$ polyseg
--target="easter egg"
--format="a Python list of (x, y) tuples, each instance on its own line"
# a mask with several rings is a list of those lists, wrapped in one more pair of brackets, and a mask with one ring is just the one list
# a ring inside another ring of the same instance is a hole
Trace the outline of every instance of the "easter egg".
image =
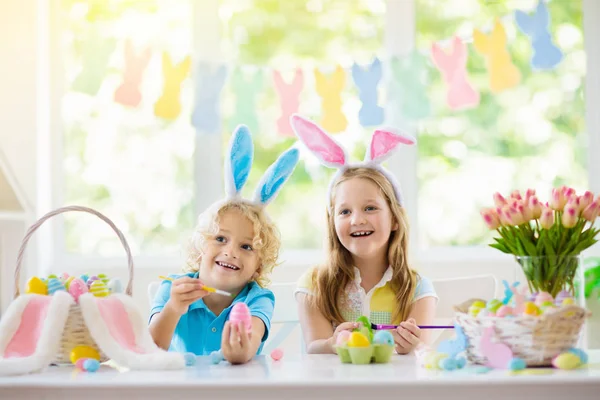
[(88, 292), (88, 288), (85, 282), (78, 278), (74, 278), (71, 282), (69, 286), (68, 292), (74, 297), (75, 301), (78, 301), (78, 298), (83, 294), (87, 292)]
[(66, 290), (64, 285), (63, 284), (59, 279), (55, 278), (49, 278), (47, 286), (47, 290), (49, 295), (53, 295), (56, 291), (64, 291)]
[(569, 291), (564, 290), (560, 292), (559, 292), (556, 297), (555, 300), (555, 304), (556, 306), (560, 306), (562, 305), (564, 300), (572, 297)]
[(89, 278), (90, 277), (86, 274), (84, 274), (80, 276), (80, 278), (82, 281), (87, 283), (87, 282)]
[(336, 339), (336, 346), (340, 346), (338, 347), (344, 346), (346, 345), (350, 336), (351, 332), (349, 331), (343, 331), (339, 333)]
[(547, 302), (554, 302), (554, 298), (549, 293), (545, 292), (539, 292), (536, 297), (535, 300), (535, 305), (539, 307), (540, 306), (544, 303)]
[(588, 356), (586, 352), (580, 349), (576, 348), (572, 348), (567, 351), (578, 356), (581, 361), (582, 364), (587, 364), (588, 362)]
[(214, 351), (210, 353), (211, 364), (219, 364), (223, 359), (222, 353), (219, 351)]
[(186, 352), (185, 354), (184, 352), (184, 357), (185, 365), (188, 366), (192, 366), (196, 364), (196, 356), (195, 354), (190, 352)]
[(89, 289), (93, 283), (93, 282), (98, 280), (100, 279), (96, 276), (91, 276), (91, 278), (90, 276), (86, 282)]
[(394, 346), (394, 340), (393, 336), (390, 331), (384, 330), (378, 330), (374, 335), (373, 342), (377, 344), (383, 344), (391, 346)]
[(114, 278), (109, 280), (107, 286), (110, 292), (113, 293), (123, 293), (123, 286), (121, 282), (118, 278)]
[(95, 372), (99, 369), (100, 365), (99, 361), (95, 359), (86, 359), (83, 363), (83, 367), (85, 371), (90, 372)]
[(486, 306), (486, 309), (493, 313), (496, 313), (499, 308), (503, 305), (502, 301), (498, 299), (493, 299), (489, 301)]
[(60, 279), (63, 283), (67, 281), (69, 278), (70, 277), (68, 273), (64, 272), (61, 275)]
[(537, 316), (541, 313), (538, 307), (534, 303), (530, 302), (525, 302), (524, 304), (523, 313), (524, 315)]
[(577, 368), (582, 362), (580, 358), (575, 354), (571, 352), (567, 352), (561, 354), (554, 358), (553, 363), (552, 361), (553, 366), (560, 369), (569, 370)]
[(457, 369), (457, 363), (455, 359), (448, 357), (441, 359), (438, 364), (438, 367), (443, 370), (447, 371), (451, 371)]
[(510, 360), (508, 367), (509, 370), (514, 371), (518, 371), (522, 370), (526, 368), (526, 363), (523, 359), (516, 357)]
[(25, 293), (30, 294), (34, 294), (47, 295), (48, 293), (48, 289), (46, 283), (44, 283), (40, 278), (33, 276), (35, 277), (30, 278), (27, 283), (26, 286)]
[(271, 358), (275, 361), (278, 361), (282, 359), (283, 355), (283, 350), (282, 350), (278, 348), (276, 349), (274, 349), (270, 354)]
[(54, 274), (51, 274), (47, 276), (48, 280), (53, 279), (57, 279), (58, 277), (58, 276)]
[(478, 316), (478, 315), (482, 309), (482, 307), (477, 306), (474, 304), (472, 304), (468, 309), (468, 314), (475, 317)]
[(513, 314), (513, 308), (507, 305), (503, 305), (497, 310), (496, 315), (498, 317), (505, 317), (509, 316)]
[(573, 298), (565, 298), (562, 302), (561, 306), (574, 305), (575, 303), (575, 302)]
[(471, 305), (471, 306), (479, 308), (485, 308), (486, 306), (485, 302), (481, 300), (475, 300)]
[(93, 281), (89, 289), (90, 293), (91, 293), (96, 297), (106, 297), (106, 296), (110, 295), (110, 293), (108, 289), (104, 283), (100, 280), (96, 280), (94, 281)]
[(248, 306), (242, 302), (237, 302), (232, 308), (229, 317), (230, 321), (235, 324), (243, 324), (246, 328), (246, 332), (251, 332), (252, 327), (251, 318), (250, 312)]
[(527, 300), (531, 302), (535, 302), (536, 298), (538, 294), (538, 292), (535, 292), (528, 295)]
[(84, 363), (89, 358), (79, 358), (75, 363), (76, 368), (78, 368), (80, 370), (84, 370), (83, 362)]
[(89, 346), (75, 346), (71, 351), (70, 355), (70, 359), (73, 364), (76, 364), (77, 360), (84, 358), (99, 360), (100, 359), (100, 355), (97, 350)]
[(347, 343), (348, 347), (366, 347), (370, 346), (370, 343), (367, 337), (363, 334), (359, 332), (352, 332), (349, 338)]
[(111, 280), (105, 275), (107, 274), (100, 273), (102, 274), (98, 274), (97, 277), (106, 284), (109, 284), (107, 283)]
[(457, 369), (461, 369), (465, 367), (466, 363), (467, 362), (465, 357), (456, 357), (456, 359)]
[(76, 278), (73, 276), (68, 277), (64, 282), (64, 285), (67, 291), (69, 289), (70, 283)]

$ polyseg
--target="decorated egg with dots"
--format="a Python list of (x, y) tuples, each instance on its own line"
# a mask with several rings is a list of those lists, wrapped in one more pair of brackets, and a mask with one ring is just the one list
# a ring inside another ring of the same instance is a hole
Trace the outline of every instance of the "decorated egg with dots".
[(369, 347), (370, 345), (369, 339), (363, 334), (359, 332), (352, 332), (349, 338), (347, 343), (348, 347)]
[(540, 306), (544, 303), (547, 302), (554, 302), (554, 299), (551, 294), (550, 294), (546, 292), (539, 292), (536, 297), (535, 301), (535, 305), (539, 307)]
[(55, 278), (49, 278), (47, 286), (48, 294), (51, 295), (58, 291), (66, 291), (65, 287), (61, 281), (59, 279)]
[(114, 278), (109, 280), (107, 286), (110, 292), (113, 293), (123, 293), (123, 286), (121, 282), (118, 278)]
[(34, 276), (35, 277), (30, 278), (27, 283), (26, 286), (25, 293), (30, 294), (34, 294), (47, 295), (48, 291), (47, 284), (44, 282), (39, 278)]
[(251, 315), (248, 307), (245, 303), (239, 302), (232, 307), (229, 318), (230, 321), (235, 324), (243, 324), (246, 328), (246, 332), (250, 332), (252, 328)]
[(77, 360), (84, 358), (91, 359), (100, 360), (100, 356), (99, 352), (95, 349), (89, 346), (81, 345), (83, 346), (77, 346), (73, 348), (70, 354), (70, 361), (74, 364), (76, 364)]
[(351, 332), (346, 330), (339, 333), (336, 340), (336, 346), (340, 347), (346, 345), (350, 336)]
[(384, 330), (380, 330), (375, 333), (373, 340), (374, 343), (393, 346), (394, 344), (394, 340), (392, 335), (390, 331)]
[(71, 282), (69, 286), (68, 292), (73, 296), (76, 301), (78, 301), (79, 297), (83, 294), (88, 292), (88, 288), (85, 282), (78, 278), (74, 278)]
[(90, 293), (91, 293), (96, 297), (105, 297), (109, 295), (110, 293), (107, 287), (102, 280), (96, 280), (94, 281), (93, 281), (89, 289)]

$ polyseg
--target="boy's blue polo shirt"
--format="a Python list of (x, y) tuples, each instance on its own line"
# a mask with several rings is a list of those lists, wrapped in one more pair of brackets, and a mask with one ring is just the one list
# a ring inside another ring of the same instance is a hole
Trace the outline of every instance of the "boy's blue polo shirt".
[[(191, 352), (197, 355), (208, 355), (213, 351), (220, 350), (222, 332), (232, 307), (236, 302), (246, 302), (252, 316), (260, 318), (265, 323), (265, 332), (257, 352), (260, 353), (267, 338), (270, 330), (270, 323), (274, 308), (274, 295), (270, 290), (262, 288), (255, 282), (249, 282), (233, 301), (231, 305), (225, 309), (217, 316), (206, 306), (202, 299), (195, 302), (190, 305), (187, 313), (181, 317), (174, 332), (169, 351), (186, 352)], [(150, 317), (163, 309), (170, 296), (171, 282), (165, 280), (161, 284), (154, 298), (151, 310)], [(185, 274), (193, 278), (198, 278), (198, 272)], [(185, 275), (170, 275), (175, 279)]]

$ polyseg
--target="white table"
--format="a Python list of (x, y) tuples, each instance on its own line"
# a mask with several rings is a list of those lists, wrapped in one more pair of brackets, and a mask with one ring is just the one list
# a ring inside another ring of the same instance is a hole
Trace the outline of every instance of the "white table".
[(390, 364), (364, 366), (343, 364), (333, 355), (308, 355), (284, 358), (278, 363), (261, 355), (250, 363), (240, 366), (232, 366), (227, 363), (212, 366), (207, 358), (200, 358), (197, 365), (180, 371), (124, 372), (105, 366), (95, 373), (75, 372), (72, 367), (49, 367), (46, 372), (24, 376), (0, 378), (0, 399), (26, 398), (47, 399), (71, 398), (80, 400), (95, 399), (168, 399), (179, 400), (185, 398), (220, 400), (253, 398), (286, 400), (299, 398), (316, 399), (321, 398), (346, 400), (350, 398), (379, 399), (383, 397), (417, 400), (428, 399), (482, 399), (487, 400), (504, 399), (551, 400), (600, 399), (600, 351), (590, 353), (590, 369), (570, 371), (555, 370), (546, 375), (511, 375), (505, 371), (494, 371), (484, 374), (457, 372), (428, 371), (417, 367), (413, 356), (395, 356)]

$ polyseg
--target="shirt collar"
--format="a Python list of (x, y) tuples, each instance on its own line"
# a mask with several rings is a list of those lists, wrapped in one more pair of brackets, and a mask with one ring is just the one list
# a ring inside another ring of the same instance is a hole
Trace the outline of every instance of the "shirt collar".
[[(371, 290), (372, 291), (378, 288), (385, 286), (392, 279), (393, 273), (391, 266), (388, 266), (381, 279)], [(362, 279), (360, 274), (360, 270), (356, 267), (354, 267), (354, 281), (357, 286), (360, 286)]]

